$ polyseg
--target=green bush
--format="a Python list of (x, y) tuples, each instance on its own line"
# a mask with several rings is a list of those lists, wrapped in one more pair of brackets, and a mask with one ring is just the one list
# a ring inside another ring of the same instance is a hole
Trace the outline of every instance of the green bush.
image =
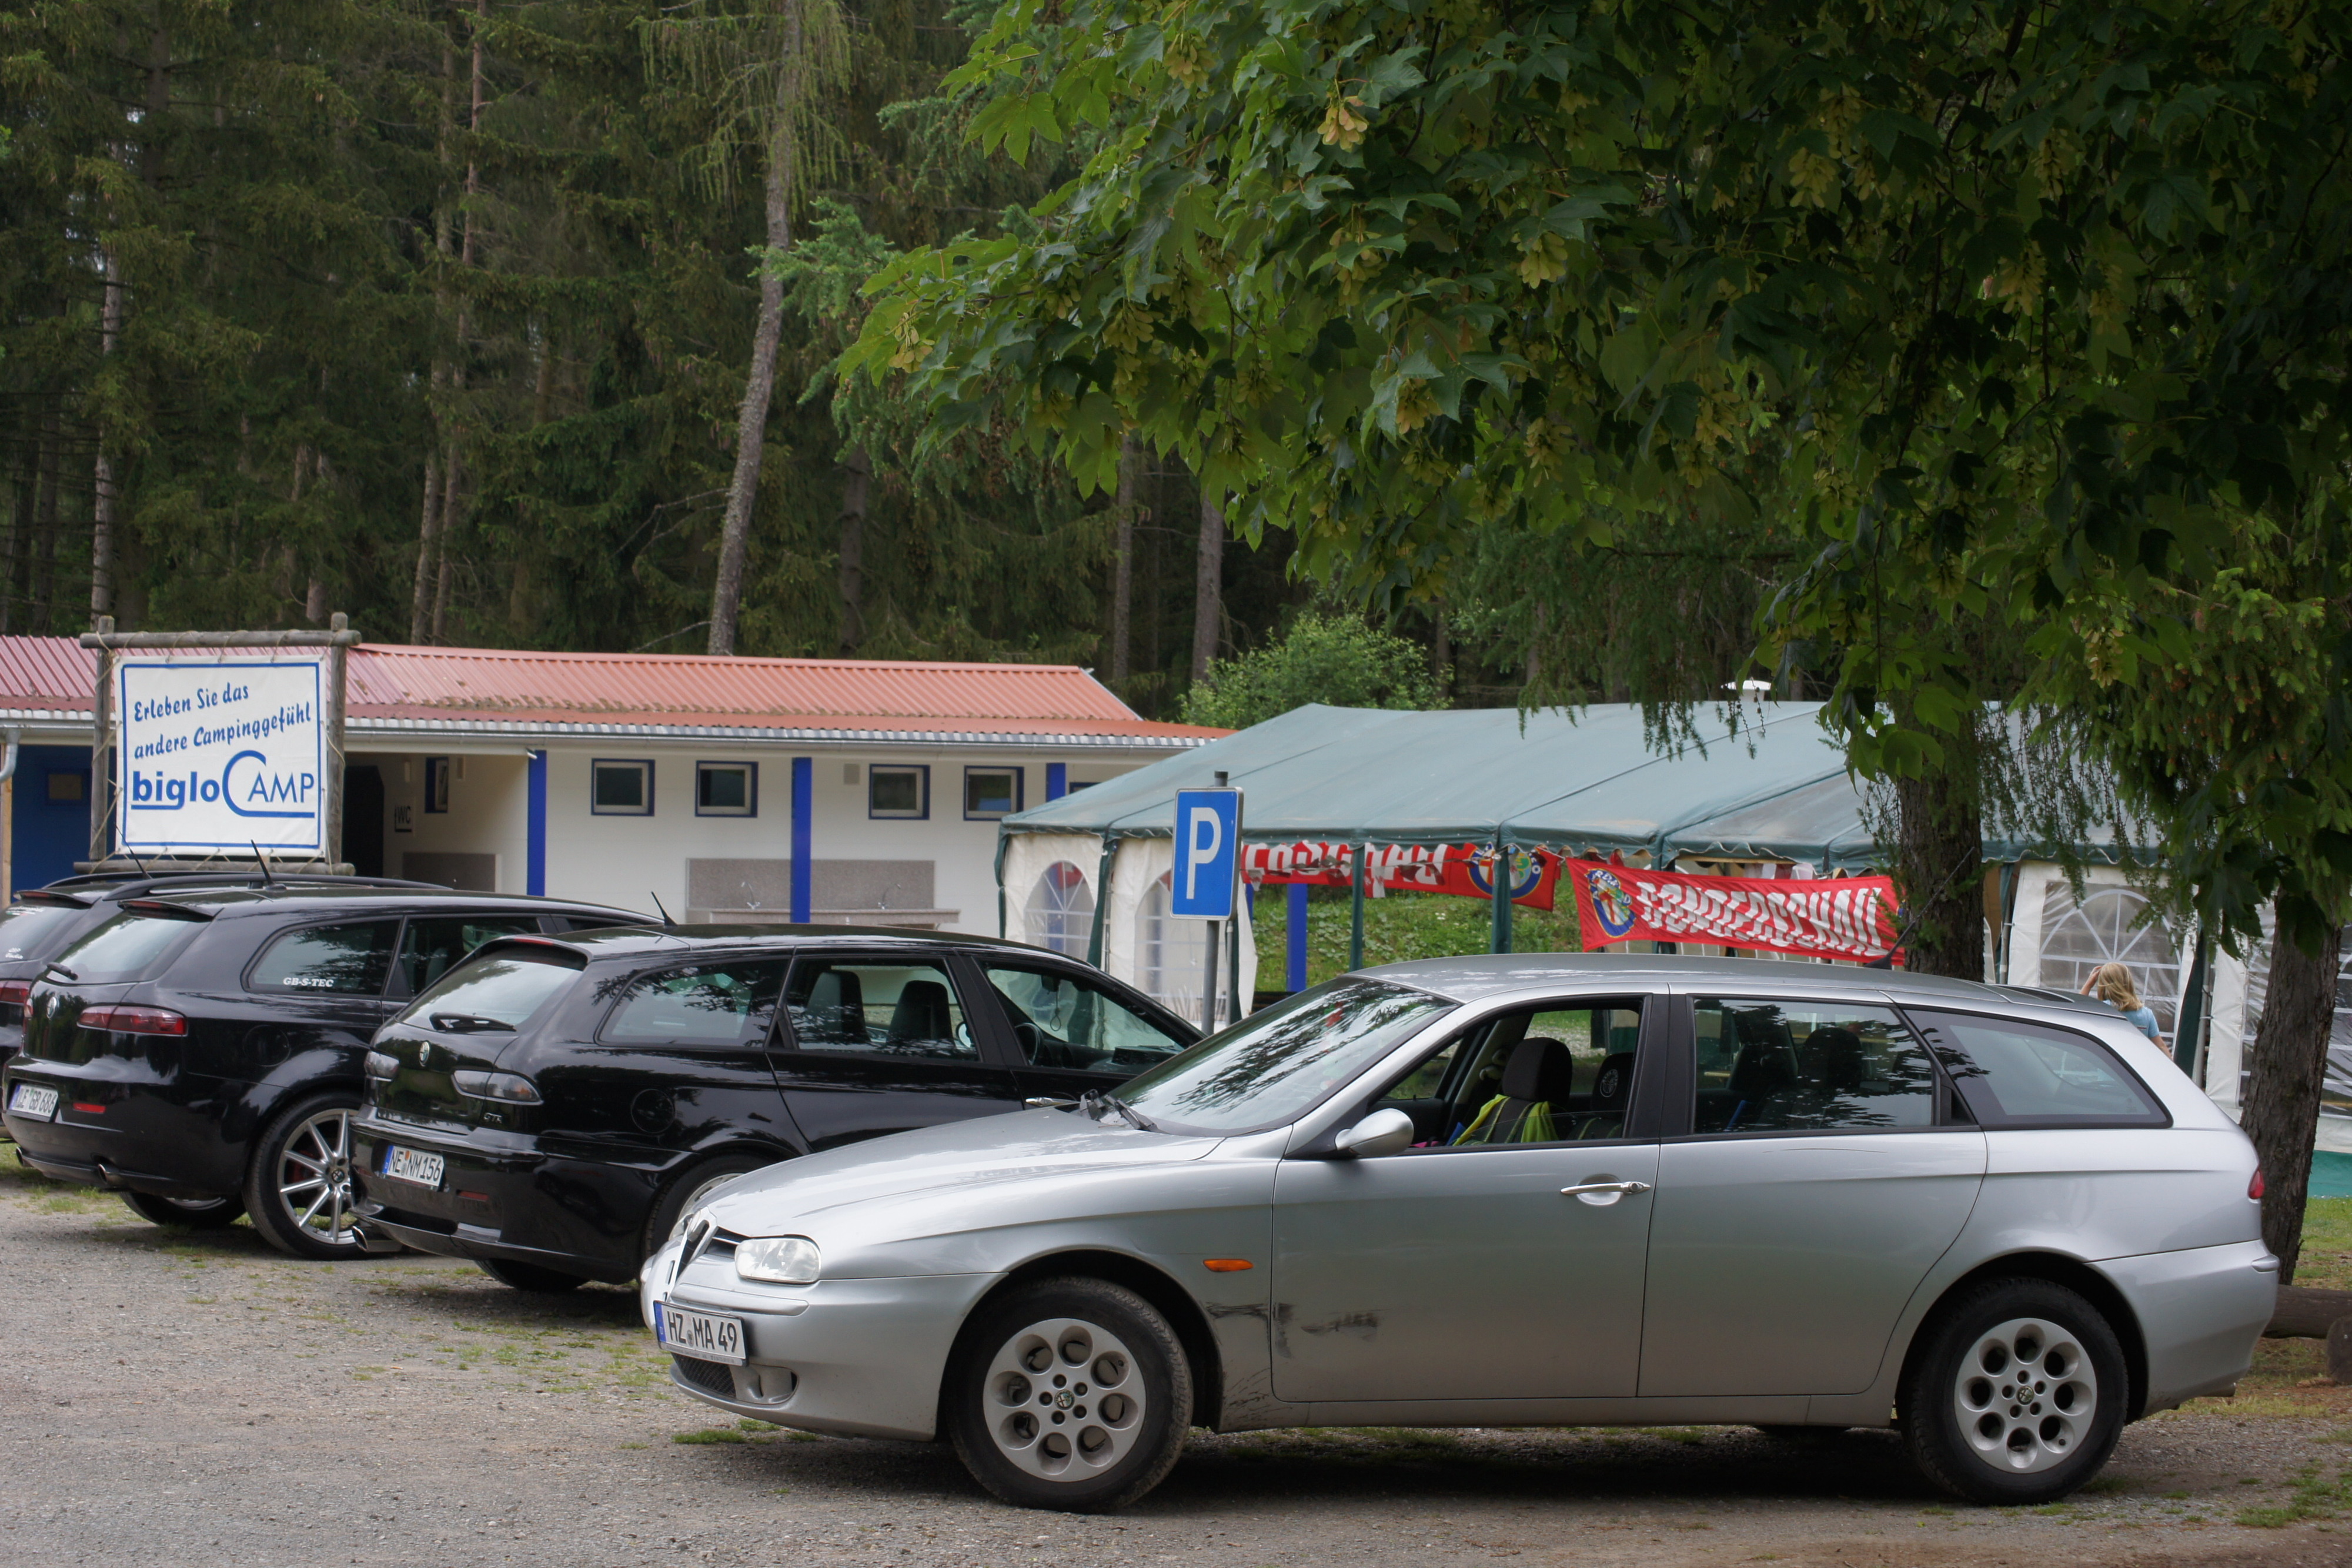
[(1422, 647), (1347, 615), (1310, 612), (1301, 617), (1278, 642), (1233, 659), (1216, 661), (1185, 695), (1181, 717), (1188, 724), (1242, 729), (1307, 704), (1397, 709), (1427, 709), (1444, 706)]

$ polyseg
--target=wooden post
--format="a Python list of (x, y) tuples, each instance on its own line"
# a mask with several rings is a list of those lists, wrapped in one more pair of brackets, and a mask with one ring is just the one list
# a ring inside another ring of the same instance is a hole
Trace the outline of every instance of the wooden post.
[(96, 648), (91, 777), (89, 861), (101, 862), (110, 857), (115, 797), (113, 783), (112, 660), (115, 619), (109, 614), (97, 617), (95, 632), (81, 638), (82, 645)]
[[(343, 811), (344, 735), (348, 642), (336, 640), (329, 648), (329, 676), (322, 723), (326, 750), (321, 851), (331, 873), (347, 871), (343, 860)], [(341, 637), (348, 633), (348, 617), (338, 612), (330, 618), (330, 635)]]

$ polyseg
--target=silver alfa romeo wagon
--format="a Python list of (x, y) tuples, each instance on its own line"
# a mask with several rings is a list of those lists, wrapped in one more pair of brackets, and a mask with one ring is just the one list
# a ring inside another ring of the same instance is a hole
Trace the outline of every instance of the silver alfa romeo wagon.
[[(2091, 1479), (2129, 1420), (2234, 1385), (2273, 1308), (2277, 1262), (2259, 1240), (2256, 1162), (2246, 1137), (2120, 1015), (2044, 994), (1843, 967), (1693, 958), (1535, 955), (1422, 961), (1346, 976), (1259, 1012), (1107, 1093), (865, 1142), (741, 1176), (686, 1217), (642, 1274), (643, 1305), (684, 1390), (739, 1415), (820, 1432), (949, 1441), (977, 1479), (1009, 1502), (1076, 1511), (1119, 1507), (1168, 1473), (1191, 1427), (1752, 1424), (1769, 1431), (1895, 1426), (1926, 1477), (1960, 1498), (2009, 1504), (2053, 1499)], [(1066, 1014), (1038, 1020), (1082, 1051), (1115, 1024), (1074, 990)]]

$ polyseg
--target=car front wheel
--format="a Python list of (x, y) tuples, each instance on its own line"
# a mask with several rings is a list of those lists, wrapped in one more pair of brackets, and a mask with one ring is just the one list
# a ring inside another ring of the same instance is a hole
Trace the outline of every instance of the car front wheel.
[(1906, 1374), (1898, 1406), (1907, 1448), (1919, 1469), (1940, 1489), (1968, 1500), (2000, 1505), (2041, 1504), (2066, 1495), (2088, 1481), (2109, 1458), (2124, 1424), (2127, 1375), (2120, 1343), (2105, 1318), (2081, 1294), (2049, 1281), (2013, 1279), (1988, 1281), (1945, 1306), (1929, 1321), (1925, 1342)]
[(331, 1093), (303, 1100), (272, 1120), (257, 1142), (247, 1181), (245, 1203), (257, 1230), (276, 1249), (298, 1258), (335, 1260), (364, 1254), (352, 1202), (353, 1118), (359, 1104), (355, 1094)]
[(1192, 1399), (1192, 1374), (1181, 1343), (1162, 1315), (1139, 1294), (1106, 1281), (1071, 1277), (1031, 1282), (987, 1304), (970, 1327), (949, 1375), (944, 1413), (950, 1439), (967, 1469), (992, 1494), (1018, 1506), (1091, 1512), (1120, 1509), (1151, 1490), (1175, 1465), (1189, 1428)]

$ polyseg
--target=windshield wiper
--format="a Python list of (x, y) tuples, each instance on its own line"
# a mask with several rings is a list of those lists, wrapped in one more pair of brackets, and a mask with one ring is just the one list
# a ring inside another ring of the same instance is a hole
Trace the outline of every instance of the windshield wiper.
[(1082, 1111), (1098, 1120), (1098, 1111), (1106, 1106), (1116, 1113), (1139, 1131), (1155, 1132), (1159, 1130), (1152, 1121), (1111, 1092), (1099, 1089), (1088, 1089), (1079, 1102)]

